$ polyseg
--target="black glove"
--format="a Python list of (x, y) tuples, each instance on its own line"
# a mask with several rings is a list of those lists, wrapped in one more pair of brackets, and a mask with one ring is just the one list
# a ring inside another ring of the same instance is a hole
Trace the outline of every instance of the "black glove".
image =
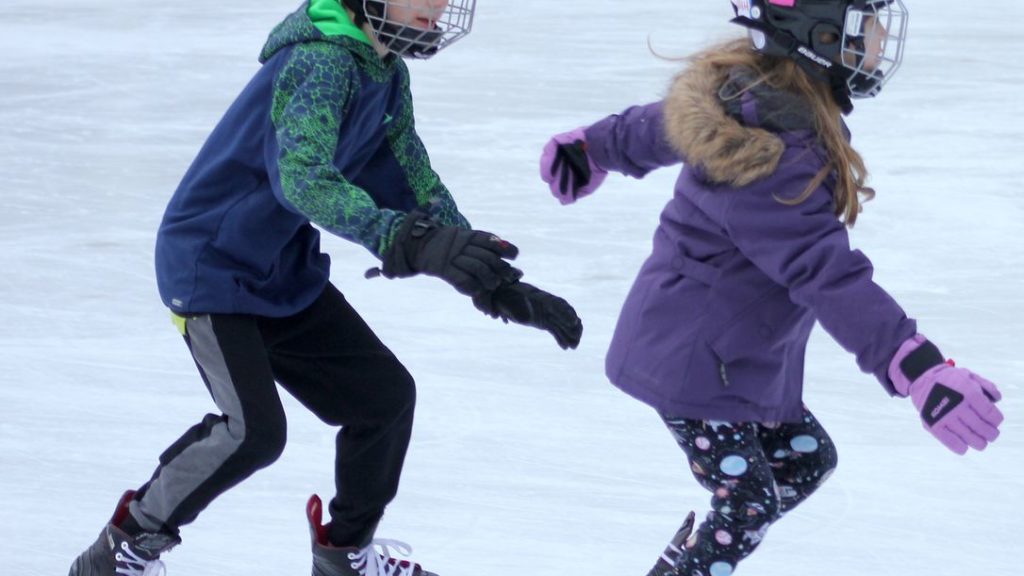
[(563, 299), (526, 283), (516, 282), (503, 284), (495, 290), (481, 293), (473, 298), (474, 305), (483, 312), (492, 317), (544, 330), (552, 334), (562, 349), (570, 348), (575, 349), (579, 344), (583, 329), (582, 322), (571, 305)]
[(475, 296), (485, 291), (492, 291), (503, 283), (514, 282), (523, 275), (503, 259), (513, 260), (518, 254), (518, 249), (510, 243), (490, 233), (442, 225), (423, 212), (415, 211), (409, 213), (397, 233), (390, 248), (383, 256), (382, 275), (388, 278), (408, 277), (420, 273), (441, 278), (453, 286), (459, 292), (469, 296)]

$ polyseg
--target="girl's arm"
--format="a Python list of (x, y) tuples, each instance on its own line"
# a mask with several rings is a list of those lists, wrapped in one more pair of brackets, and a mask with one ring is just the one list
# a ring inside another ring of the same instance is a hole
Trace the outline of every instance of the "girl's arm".
[(669, 143), (665, 136), (663, 106), (662, 101), (645, 105), (631, 107), (620, 114), (610, 116), (584, 129), (588, 153), (595, 164), (604, 170), (617, 172), (640, 179), (655, 169), (681, 163), (683, 158)]
[(782, 204), (776, 197), (793, 197), (800, 194), (814, 175), (812, 168), (783, 168), (781, 173), (740, 190), (713, 192), (730, 195), (724, 217), (725, 228), (739, 250), (773, 281), (788, 288), (792, 301), (811, 309), (824, 329), (845, 349), (855, 355), (861, 370), (874, 375), (891, 394), (895, 392), (887, 374), (890, 361), (902, 342), (916, 333), (916, 325), (890, 295), (873, 281), (873, 265), (862, 252), (851, 249), (846, 229), (834, 214), (830, 191), (822, 186), (802, 203), (791, 205)]
[(654, 169), (680, 163), (682, 158), (667, 141), (664, 128), (663, 102), (657, 102), (648, 105), (631, 107), (621, 114), (610, 116), (588, 127), (579, 128), (553, 136), (544, 147), (540, 161), (540, 177), (548, 186), (553, 196), (563, 204), (570, 204), (592, 193), (600, 187), (609, 171), (615, 171), (640, 179)]
[(855, 355), (862, 371), (873, 373), (889, 394), (910, 398), (917, 409), (925, 428), (952, 451), (962, 455), (970, 448), (981, 450), (998, 437), (1003, 415), (996, 405), (1001, 396), (995, 384), (964, 368), (948, 364), (936, 347), (916, 332), (916, 324), (884, 290), (872, 281), (873, 266), (861, 252), (849, 248), (846, 229), (834, 216), (830, 193), (822, 187), (803, 203), (789, 206), (779, 203), (771, 194), (797, 195), (813, 174), (795, 174), (782, 178), (770, 178), (772, 189), (756, 185), (736, 192), (726, 212), (726, 228), (743, 254), (772, 279), (789, 289), (790, 299), (813, 310), (819, 322), (840, 345)]

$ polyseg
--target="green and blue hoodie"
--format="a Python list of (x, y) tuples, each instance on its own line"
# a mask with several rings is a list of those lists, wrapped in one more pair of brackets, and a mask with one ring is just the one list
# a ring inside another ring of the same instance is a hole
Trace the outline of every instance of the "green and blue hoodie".
[(319, 250), (319, 232), (313, 225), (364, 246), (378, 257), (387, 251), (406, 213), (418, 207), (428, 208), (444, 225), (469, 226), (431, 166), (424, 146), (415, 131), (408, 70), (400, 57), (380, 57), (365, 34), (355, 26), (337, 0), (310, 0), (273, 30), (259, 58), (262, 66), (211, 133), (169, 203), (155, 242), (158, 287), (164, 303), (178, 314), (239, 313), (279, 317), (294, 314), (313, 302), (329, 280), (330, 258)]

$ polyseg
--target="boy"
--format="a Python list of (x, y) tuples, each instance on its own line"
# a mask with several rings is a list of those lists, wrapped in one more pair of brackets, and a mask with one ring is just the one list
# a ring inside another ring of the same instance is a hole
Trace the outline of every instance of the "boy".
[(329, 281), (329, 258), (319, 251), (319, 228), (360, 244), (383, 261), (379, 273), (390, 279), (425, 274), (442, 278), (488, 314), (550, 331), (563, 348), (577, 346), (583, 325), (566, 301), (518, 281), (522, 273), (508, 263), (518, 250), (494, 235), (471, 229), (431, 166), (414, 126), (408, 71), (402, 57), (429, 57), (469, 32), (475, 0), (310, 0), (273, 30), (260, 58), (263, 65), (211, 134), (170, 202), (156, 239), (157, 285), (221, 414), (207, 416), (165, 451), (151, 480), (138, 490), (126, 492), (110, 523), (70, 569), (71, 576), (143, 575), (163, 570), (160, 554), (180, 542), (179, 527), (189, 523), (219, 495), (277, 459), (285, 445), (285, 418), (275, 381), (325, 422), (342, 428), (337, 437), (336, 494), (329, 504), (330, 524), (320, 525), (321, 501), (313, 495), (307, 510), (313, 537), (314, 575), (323, 576), (388, 573), (427, 574), (416, 564), (396, 561), (374, 549), (373, 536), (386, 504), (395, 496), (412, 426), (415, 397), (414, 380)]

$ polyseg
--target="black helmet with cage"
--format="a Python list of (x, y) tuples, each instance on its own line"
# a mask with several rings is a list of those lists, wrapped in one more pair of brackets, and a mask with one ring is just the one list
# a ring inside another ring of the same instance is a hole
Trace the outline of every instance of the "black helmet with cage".
[(896, 72), (902, 61), (909, 15), (903, 0), (731, 0), (736, 16), (732, 21), (749, 29), (753, 47), (761, 53), (792, 59), (813, 76), (829, 83), (836, 101), (845, 114), (852, 110), (851, 98), (873, 98)]
[[(397, 56), (423, 59), (429, 57), (468, 34), (472, 26), (476, 0), (342, 0), (343, 4), (354, 13), (357, 25), (369, 24), (379, 42)], [(395, 14), (400, 12), (422, 15), (411, 22), (396, 18)]]

